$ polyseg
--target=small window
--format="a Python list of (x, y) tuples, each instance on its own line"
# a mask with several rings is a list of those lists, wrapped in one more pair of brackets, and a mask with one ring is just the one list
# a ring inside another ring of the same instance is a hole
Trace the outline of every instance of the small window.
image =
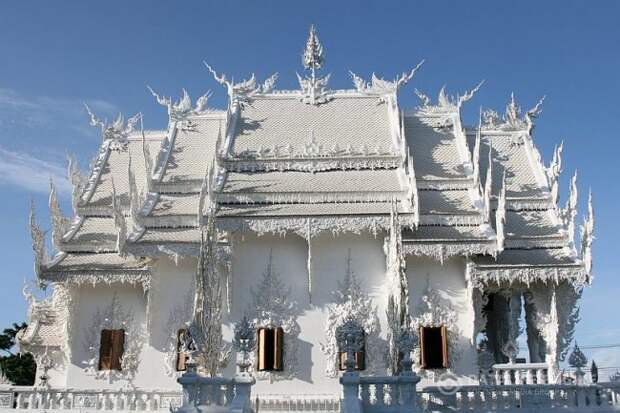
[(283, 371), (283, 337), (284, 333), (281, 327), (275, 328), (260, 328), (258, 331), (258, 371)]
[(419, 331), (420, 347), (420, 363), (422, 368), (427, 369), (440, 369), (448, 367), (448, 352), (447, 329), (444, 325), (440, 327), (420, 327)]
[(176, 367), (176, 371), (186, 371), (187, 367), (187, 363), (189, 356), (184, 350), (185, 345), (189, 339), (189, 331), (186, 329), (180, 329), (177, 333), (177, 350)]
[[(355, 370), (360, 371), (365, 370), (365, 351), (354, 352), (355, 364)], [(339, 352), (339, 369), (342, 371), (346, 370), (346, 364), (347, 354), (344, 352)]]
[(125, 332), (122, 328), (118, 330), (102, 330), (101, 335), (99, 364), (98, 366), (99, 370), (115, 370), (120, 371), (122, 370), (121, 363), (124, 350)]
[[(365, 370), (365, 336), (364, 338), (364, 344), (363, 346), (364, 350), (354, 353), (355, 365), (355, 370), (361, 371)], [(339, 370), (343, 371), (346, 370), (346, 362), (347, 356), (346, 352), (340, 352), (339, 350), (338, 354), (339, 366)]]

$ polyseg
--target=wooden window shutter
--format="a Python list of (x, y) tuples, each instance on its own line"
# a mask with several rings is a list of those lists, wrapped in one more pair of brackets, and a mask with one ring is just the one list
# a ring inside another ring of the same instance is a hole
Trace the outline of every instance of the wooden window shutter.
[(177, 348), (176, 371), (186, 371), (187, 367), (188, 354), (185, 353), (183, 347), (184, 342), (188, 339), (188, 329), (180, 329), (177, 333)]
[(258, 331), (258, 370), (261, 371), (266, 370), (267, 366), (266, 359), (266, 347), (267, 345), (266, 341), (267, 332), (265, 328), (260, 328)]
[(102, 330), (100, 340), (100, 349), (98, 369), (101, 370), (110, 370), (112, 363), (112, 330)]
[(441, 333), (442, 355), (442, 364), (443, 368), (448, 368), (448, 335), (447, 328), (444, 324), (442, 327), (441, 325)]
[(425, 340), (425, 331), (424, 327), (420, 326), (419, 329), (419, 337), (420, 359), (420, 364), (423, 369), (427, 369), (428, 368), (426, 351)]
[(274, 343), (273, 350), (274, 348), (273, 363), (273, 370), (278, 371), (283, 371), (283, 343), (284, 333), (282, 327), (277, 327), (274, 332)]
[(122, 369), (122, 358), (124, 351), (125, 334), (125, 330), (120, 329), (118, 330), (111, 330), (112, 334), (112, 341), (111, 362), (110, 369), (121, 371)]

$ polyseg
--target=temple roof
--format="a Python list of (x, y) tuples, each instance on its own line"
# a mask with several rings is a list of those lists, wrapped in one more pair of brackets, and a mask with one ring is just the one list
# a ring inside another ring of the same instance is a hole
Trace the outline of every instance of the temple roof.
[[(135, 131), (136, 117), (107, 125), (91, 114), (92, 124), (102, 128), (103, 142), (86, 178), (73, 171), (71, 179), (75, 186), (74, 216), (70, 223), (59, 212), (55, 196), (49, 200), (54, 214), (54, 243), (59, 252), (51, 261), (43, 254), (42, 230), (34, 225), (32, 230), (41, 278), (52, 280), (86, 276), (88, 272), (141, 279), (149, 268), (145, 258), (171, 252), (195, 256), (200, 239), (200, 227), (211, 212), (221, 232), (293, 233), (309, 238), (321, 232), (394, 232), (394, 213), (401, 229), (404, 254), (430, 256), (441, 260), (452, 255), (470, 257), (474, 269), (483, 270), (488, 267), (540, 266), (541, 256), (568, 250), (567, 264), (581, 266), (574, 240), (576, 193), (574, 182), (566, 208), (558, 206), (557, 184), (561, 166), (561, 148), (555, 152), (551, 167), (544, 166), (533, 139), (534, 119), (540, 112), (540, 103), (522, 116), (513, 98), (502, 118), (491, 110), (484, 113), (477, 128), (462, 127), (461, 108), (481, 86), (453, 99), (442, 88), (436, 103), (418, 91), (422, 104), (416, 108), (400, 111), (398, 89), (411, 79), (417, 68), (392, 82), (374, 76), (369, 83), (353, 74), (355, 89), (332, 91), (327, 88), (328, 77), (300, 77), (300, 91), (274, 90), (275, 75), (259, 85), (254, 77), (236, 84), (208, 66), (216, 81), (225, 87), (230, 98), (224, 111), (207, 107), (208, 92), (193, 104), (186, 91), (177, 103), (150, 91), (168, 111), (168, 128), (161, 131)], [(591, 230), (585, 238), (591, 241)]]

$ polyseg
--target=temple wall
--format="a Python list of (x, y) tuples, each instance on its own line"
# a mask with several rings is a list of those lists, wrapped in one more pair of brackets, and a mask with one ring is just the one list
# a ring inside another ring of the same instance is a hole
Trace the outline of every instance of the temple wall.
[[(101, 326), (96, 324), (97, 320), (103, 320), (102, 316), (97, 317), (97, 311), (101, 316), (110, 308), (115, 297), (125, 313), (133, 314), (134, 325), (144, 325), (146, 313), (146, 297), (141, 287), (122, 284), (114, 284), (110, 285), (98, 284), (97, 286), (83, 285), (77, 290), (79, 295), (77, 305), (73, 312), (71, 345), (72, 355), (67, 371), (67, 387), (74, 388), (117, 388), (128, 382), (124, 380), (118, 380), (98, 379), (85, 371), (87, 364), (90, 360), (96, 371), (98, 363), (99, 355), (95, 350), (89, 352), (88, 347), (98, 348), (101, 336), (100, 337)], [(128, 327), (129, 335), (132, 329)]]
[[(334, 292), (338, 287), (338, 282), (343, 280), (346, 270), (348, 249), (351, 249), (352, 269), (362, 286), (373, 299), (381, 322), (385, 326), (386, 289), (385, 258), (383, 251), (383, 236), (375, 237), (369, 234), (339, 236), (325, 235), (312, 239), (312, 301), (308, 291), (308, 243), (303, 239), (292, 234), (285, 237), (248, 235), (235, 239), (233, 266), (233, 288), (231, 312), (225, 334), (227, 341), (232, 337), (231, 327), (250, 307), (252, 300), (251, 290), (257, 287), (272, 251), (274, 269), (291, 289), (290, 298), (297, 303), (297, 321), (301, 330), (297, 343), (298, 366), (294, 379), (279, 381), (258, 380), (253, 390), (256, 394), (317, 393), (338, 394), (340, 390), (338, 379), (326, 376), (326, 358), (321, 349), (321, 344), (325, 339), (327, 305), (334, 302)], [(226, 374), (232, 374), (234, 366), (230, 365)], [(386, 334), (384, 327), (382, 335)]]
[[(452, 308), (456, 315), (456, 328), (448, 326), (450, 331), (449, 338), (454, 346), (449, 357), (450, 363), (455, 357), (456, 361), (449, 366), (451, 370), (463, 384), (474, 381), (469, 379), (477, 376), (478, 369), (476, 362), (477, 358), (475, 348), (472, 343), (474, 315), (474, 308), (468, 297), (465, 276), (465, 261), (461, 258), (454, 258), (446, 261), (443, 265), (438, 262), (422, 257), (409, 257), (406, 262), (409, 287), (410, 310), (413, 317), (419, 314), (422, 306), (422, 298), (426, 291), (428, 286), (432, 289), (437, 290), (443, 302)], [(423, 380), (419, 385), (433, 384), (430, 377)]]

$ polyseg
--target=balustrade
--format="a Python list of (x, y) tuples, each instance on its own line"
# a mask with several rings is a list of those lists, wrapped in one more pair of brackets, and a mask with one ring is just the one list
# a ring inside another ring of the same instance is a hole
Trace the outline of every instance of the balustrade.
[(519, 385), (523, 384), (527, 385), (538, 384), (549, 384), (549, 366), (545, 363), (507, 363), (503, 364), (496, 364), (492, 366), (492, 374), (495, 385)]
[(181, 404), (181, 396), (178, 392), (134, 389), (130, 390), (89, 390), (67, 389), (39, 388), (27, 386), (11, 386), (9, 387), (0, 387), (0, 410), (10, 409), (27, 410), (84, 410), (145, 411), (168, 411), (172, 408), (178, 408)]

